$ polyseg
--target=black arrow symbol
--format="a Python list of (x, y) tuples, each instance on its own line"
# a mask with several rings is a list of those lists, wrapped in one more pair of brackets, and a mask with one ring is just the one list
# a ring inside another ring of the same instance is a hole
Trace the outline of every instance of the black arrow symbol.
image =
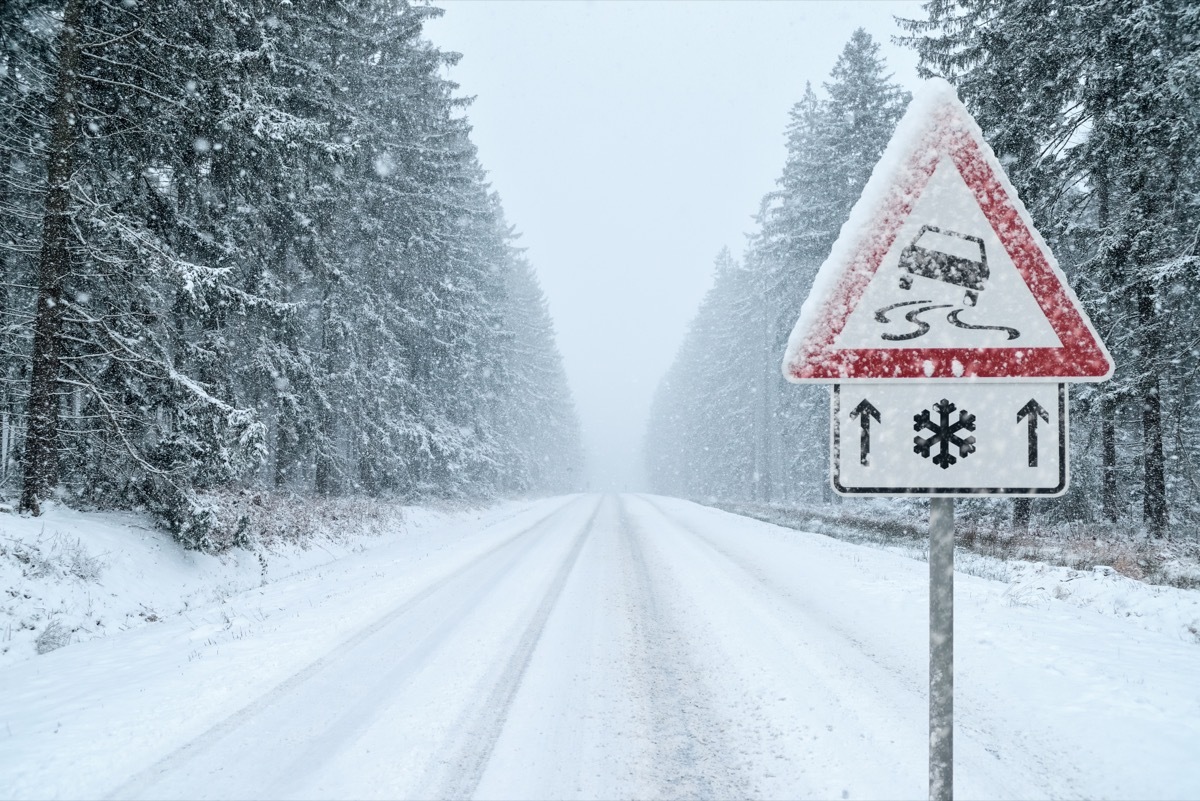
[(1021, 423), (1022, 419), (1028, 418), (1028, 466), (1034, 467), (1038, 465), (1037, 426), (1039, 417), (1045, 422), (1049, 423), (1049, 414), (1035, 399), (1031, 399), (1017, 412), (1017, 423)]
[(850, 413), (851, 420), (859, 416), (861, 425), (860, 446), (860, 463), (864, 466), (868, 465), (868, 456), (870, 449), (870, 420), (872, 416), (878, 423), (880, 419), (880, 412), (865, 397)]

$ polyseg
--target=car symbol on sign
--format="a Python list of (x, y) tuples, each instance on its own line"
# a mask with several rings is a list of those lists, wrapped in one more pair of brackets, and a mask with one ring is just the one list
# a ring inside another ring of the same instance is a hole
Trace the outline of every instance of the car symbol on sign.
[(966, 288), (965, 305), (975, 306), (989, 276), (985, 246), (981, 238), (924, 224), (916, 237), (901, 253), (899, 265), (902, 271), (899, 283), (901, 289), (910, 289), (913, 284), (913, 276), (921, 276)]

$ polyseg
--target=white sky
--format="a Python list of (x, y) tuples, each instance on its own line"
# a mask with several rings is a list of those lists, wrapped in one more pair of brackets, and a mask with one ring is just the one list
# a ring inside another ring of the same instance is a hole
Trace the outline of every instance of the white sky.
[(915, 86), (915, 54), (891, 45), (895, 16), (923, 17), (916, 0), (837, 2), (729, 2), (690, 0), (673, 2), (434, 0), (447, 14), (427, 27), (427, 35), (440, 47), (464, 54), (450, 75), (475, 100), (468, 113), (481, 158), (546, 292), (584, 432), (591, 489), (644, 489), (640, 448), (653, 392), (669, 365), (710, 282), (713, 258), (724, 245), (739, 257), (762, 195), (772, 190), (783, 165), (786, 116), (810, 79), (819, 89), (854, 29), (863, 26), (879, 43), (898, 82)]

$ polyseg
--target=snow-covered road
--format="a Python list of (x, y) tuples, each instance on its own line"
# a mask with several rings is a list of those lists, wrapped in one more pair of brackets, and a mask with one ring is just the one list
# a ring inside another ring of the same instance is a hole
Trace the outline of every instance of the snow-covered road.
[[(225, 626), (185, 617), (64, 649), (0, 670), (0, 793), (8, 797), (263, 798), (625, 798), (916, 798), (926, 795), (927, 566), (899, 555), (771, 526), (671, 498), (608, 495), (549, 499), (484, 517), (437, 548), (378, 548), (244, 594), (222, 606)], [(956, 791), (963, 798), (1118, 797), (1195, 797), (1200, 794), (1200, 646), (1067, 604), (1024, 606), (999, 582), (959, 574), (956, 589)]]

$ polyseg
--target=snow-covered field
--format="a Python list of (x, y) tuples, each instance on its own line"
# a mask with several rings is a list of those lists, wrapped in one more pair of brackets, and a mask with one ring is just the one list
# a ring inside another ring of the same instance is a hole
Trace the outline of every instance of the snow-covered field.
[[(901, 554), (786, 529), (677, 500), (647, 496), (572, 496), (456, 513), (411, 510), (394, 535), (345, 538), (303, 551), (270, 554), (266, 573), (253, 553), (208, 557), (183, 552), (133, 518), (84, 516), (58, 509), (40, 519), (0, 518), (5, 607), (13, 627), (0, 675), (0, 795), (24, 797), (747, 797), (894, 798), (926, 795), (927, 566)], [(976, 556), (956, 580), (956, 791), (963, 798), (1200, 798), (1200, 640), (1200, 592), (1143, 585), (1111, 572), (997, 564), (996, 578)], [(35, 656), (51, 615), (75, 642)]]

